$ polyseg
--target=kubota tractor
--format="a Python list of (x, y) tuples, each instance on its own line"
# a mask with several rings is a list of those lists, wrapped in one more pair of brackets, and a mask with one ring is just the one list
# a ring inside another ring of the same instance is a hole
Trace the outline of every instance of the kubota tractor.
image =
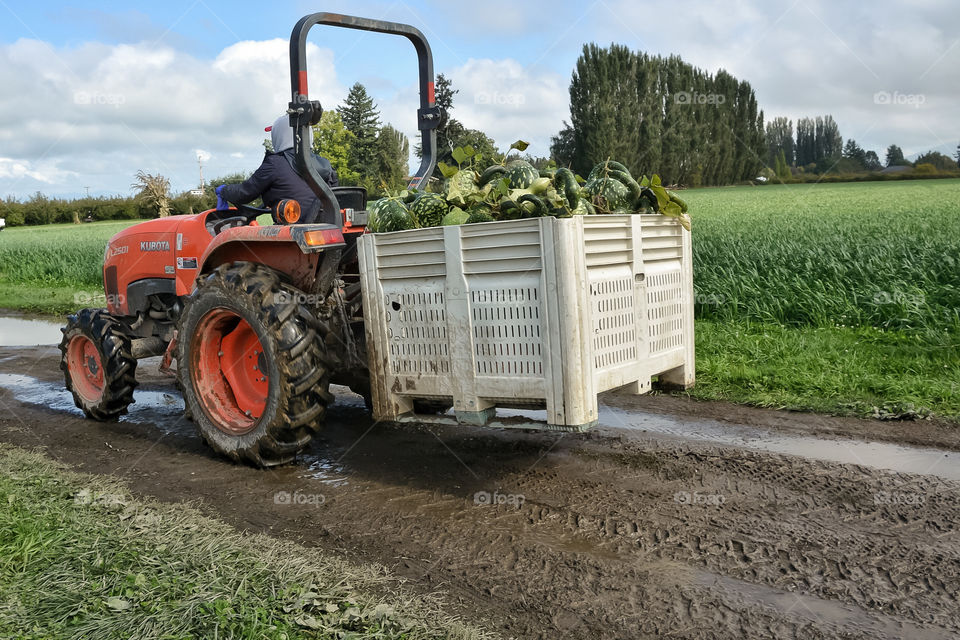
[[(291, 101), (287, 112), (296, 133), (294, 147), (304, 177), (327, 211), (336, 212), (335, 224), (297, 224), (298, 203), (284, 203), (273, 212), (246, 206), (142, 222), (115, 235), (106, 246), (103, 270), (107, 309), (84, 309), (69, 317), (60, 347), (66, 384), (79, 408), (90, 418), (110, 421), (125, 413), (132, 400), (138, 359), (163, 355), (162, 369), (168, 370), (174, 357), (187, 413), (209, 446), (232, 459), (264, 467), (287, 463), (309, 443), (314, 432), (321, 426), (332, 397), (328, 389), (331, 382), (347, 385), (362, 395), (369, 395), (368, 365), (365, 350), (356, 240), (366, 229), (366, 192), (360, 188), (329, 188), (308, 160), (308, 130), (321, 119), (321, 104), (308, 98), (305, 39), (311, 27), (320, 24), (406, 36), (418, 53), (420, 102), (417, 125), (422, 135), (422, 162), (410, 186), (426, 181), (435, 168), (436, 129), (444, 116), (435, 103), (432, 53), (422, 33), (411, 26), (328, 13), (316, 13), (300, 19), (290, 36)], [(258, 226), (256, 217), (270, 212), (274, 225)]]

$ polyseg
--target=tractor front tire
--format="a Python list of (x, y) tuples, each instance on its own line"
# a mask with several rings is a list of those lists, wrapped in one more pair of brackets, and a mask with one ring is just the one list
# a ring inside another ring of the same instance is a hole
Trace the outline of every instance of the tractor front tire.
[(134, 402), (133, 393), (137, 383), (135, 377), (137, 361), (131, 354), (131, 339), (124, 333), (122, 324), (104, 309), (84, 309), (69, 317), (59, 348), (62, 354), (60, 368), (64, 372), (66, 388), (72, 393), (75, 404), (87, 417), (102, 421), (111, 421), (126, 413), (130, 404)]
[(178, 372), (187, 412), (198, 427), (201, 436), (216, 451), (233, 460), (267, 468), (291, 462), (308, 444), (325, 418), (325, 409), (334, 400), (329, 391), (330, 362), (325, 349), (326, 327), (298, 301), (297, 291), (282, 283), (276, 272), (262, 265), (242, 262), (220, 266), (202, 281), (186, 303), (178, 328)]

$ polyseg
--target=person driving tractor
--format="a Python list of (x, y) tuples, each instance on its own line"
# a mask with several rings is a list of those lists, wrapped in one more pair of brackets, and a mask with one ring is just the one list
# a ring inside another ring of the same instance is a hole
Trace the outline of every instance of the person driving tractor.
[[(246, 180), (239, 184), (222, 185), (216, 188), (217, 210), (229, 209), (228, 201), (237, 204), (246, 204), (261, 196), (265, 206), (272, 209), (282, 200), (291, 199), (299, 202), (302, 213), (299, 222), (304, 223), (322, 222), (334, 223), (334, 212), (323, 211), (320, 201), (302, 176), (294, 150), (294, 131), (287, 115), (283, 115), (264, 131), (271, 132), (273, 152), (267, 152), (259, 168)], [(311, 154), (317, 172), (330, 187), (339, 186), (338, 175), (328, 160), (316, 154)], [(312, 147), (312, 129), (307, 144)]]

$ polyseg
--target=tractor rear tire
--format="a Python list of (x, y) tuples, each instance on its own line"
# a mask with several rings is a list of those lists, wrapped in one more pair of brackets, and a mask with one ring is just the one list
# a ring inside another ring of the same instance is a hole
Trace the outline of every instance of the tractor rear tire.
[(216, 451), (235, 461), (267, 468), (291, 462), (309, 443), (325, 417), (326, 408), (334, 400), (329, 391), (330, 362), (325, 349), (326, 327), (304, 306), (298, 303), (299, 292), (282, 283), (276, 271), (256, 263), (239, 262), (220, 266), (202, 281), (186, 303), (178, 327), (178, 372), (187, 411), (205, 441)]
[(104, 309), (84, 309), (69, 317), (59, 348), (62, 354), (60, 368), (64, 372), (66, 388), (72, 393), (75, 404), (87, 417), (102, 421), (111, 421), (126, 413), (130, 404), (134, 402), (133, 393), (137, 385), (135, 377), (137, 361), (131, 354), (131, 339), (124, 333), (122, 324)]

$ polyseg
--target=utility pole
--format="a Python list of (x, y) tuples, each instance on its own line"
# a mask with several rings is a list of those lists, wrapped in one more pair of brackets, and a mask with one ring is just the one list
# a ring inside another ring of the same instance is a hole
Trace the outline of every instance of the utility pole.
[(199, 167), (200, 177), (200, 189), (202, 192), (205, 188), (205, 184), (203, 175), (202, 170), (202, 161), (200, 156), (198, 153), (197, 158)]
[(86, 193), (86, 197), (89, 198), (89, 186), (85, 186)]

